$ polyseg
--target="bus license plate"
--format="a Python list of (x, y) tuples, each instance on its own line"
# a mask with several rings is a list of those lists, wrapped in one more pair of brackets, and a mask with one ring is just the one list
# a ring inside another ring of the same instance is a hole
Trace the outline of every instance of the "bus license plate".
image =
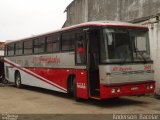
[(131, 90), (133, 91), (138, 90), (138, 87), (132, 87)]

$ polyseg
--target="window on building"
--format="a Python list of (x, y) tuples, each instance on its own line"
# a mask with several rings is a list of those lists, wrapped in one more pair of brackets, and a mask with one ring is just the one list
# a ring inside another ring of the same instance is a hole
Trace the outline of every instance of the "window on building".
[(41, 37), (34, 40), (34, 53), (44, 53), (45, 51), (45, 37)]
[(15, 45), (13, 43), (8, 45), (7, 46), (7, 55), (9, 56), (14, 55), (14, 49)]
[(15, 54), (18, 55), (22, 55), (23, 51), (23, 42), (17, 42), (15, 45)]
[(47, 52), (56, 52), (60, 50), (60, 35), (58, 34), (53, 34), (55, 35), (48, 36), (47, 39)]
[(62, 50), (65, 51), (73, 51), (75, 48), (75, 34), (72, 32), (65, 32), (67, 33), (63, 33), (62, 36)]
[(32, 51), (33, 41), (31, 40), (27, 40), (29, 41), (24, 41), (24, 54), (32, 54), (32, 53), (33, 49)]

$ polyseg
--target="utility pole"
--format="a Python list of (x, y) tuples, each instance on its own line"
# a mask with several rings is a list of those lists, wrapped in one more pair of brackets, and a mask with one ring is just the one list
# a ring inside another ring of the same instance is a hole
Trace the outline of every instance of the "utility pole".
[(84, 18), (84, 22), (88, 22), (88, 0), (83, 0), (85, 1), (85, 5), (84, 3), (85, 7), (84, 15), (85, 17)]

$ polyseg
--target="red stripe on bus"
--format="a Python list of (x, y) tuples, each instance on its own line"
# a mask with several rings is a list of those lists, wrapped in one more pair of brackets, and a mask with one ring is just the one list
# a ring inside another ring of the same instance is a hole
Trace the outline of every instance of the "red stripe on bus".
[[(11, 63), (5, 60), (4, 60), (4, 62), (14, 67), (18, 68), (18, 69), (22, 70), (23, 72), (26, 72), (28, 74), (39, 79), (39, 80), (43, 81), (55, 87), (57, 87), (59, 89), (63, 90), (63, 91), (67, 92), (67, 90), (65, 88), (64, 89), (56, 85), (55, 85), (55, 83), (51, 81), (49, 82), (42, 78), (41, 78), (13, 64), (13, 63)], [(50, 82), (52, 82), (51, 84)], [(53, 83), (53, 84), (52, 84)]]

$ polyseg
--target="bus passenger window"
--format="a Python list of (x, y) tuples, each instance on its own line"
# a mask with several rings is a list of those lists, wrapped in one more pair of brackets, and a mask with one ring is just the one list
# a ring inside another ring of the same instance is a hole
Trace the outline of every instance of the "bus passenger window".
[(32, 40), (27, 40), (29, 41), (24, 41), (24, 53), (25, 55), (30, 54), (32, 54), (32, 48), (33, 44)]
[(8, 56), (7, 49), (7, 45), (5, 45), (5, 49), (4, 54), (6, 56)]
[(75, 45), (75, 34), (72, 32), (65, 32), (67, 33), (63, 33), (62, 36), (62, 51), (74, 51)]
[(23, 42), (17, 42), (15, 45), (15, 54), (18, 55), (22, 55), (23, 51)]
[(48, 36), (47, 39), (47, 52), (58, 52), (60, 49), (60, 35), (58, 34), (53, 34), (55, 35)]
[(34, 42), (34, 53), (44, 53), (45, 51), (45, 37), (40, 37), (42, 38), (35, 39)]
[(8, 56), (10, 56), (14, 55), (14, 46), (15, 48), (14, 44), (9, 44), (7, 47), (7, 52), (8, 50), (7, 54), (8, 52)]

